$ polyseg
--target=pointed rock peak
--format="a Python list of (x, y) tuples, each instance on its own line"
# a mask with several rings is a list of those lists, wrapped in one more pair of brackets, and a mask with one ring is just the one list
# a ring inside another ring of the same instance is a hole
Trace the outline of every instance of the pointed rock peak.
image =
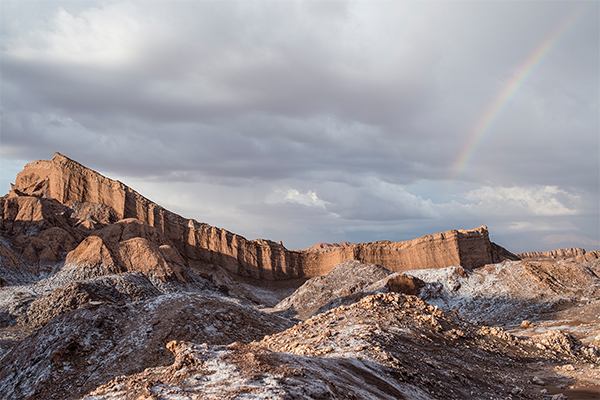
[(98, 173), (76, 161), (70, 158), (65, 156), (58, 152), (55, 152), (53, 157), (50, 161), (51, 163), (56, 164), (62, 165), (68, 168), (76, 170), (86, 170), (99, 175)]
[(74, 161), (72, 160), (58, 152), (55, 152), (53, 157), (51, 161), (58, 160), (64, 159)]
[(461, 234), (468, 234), (489, 235), (489, 231), (487, 225), (483, 225), (475, 229), (465, 230), (460, 229), (456, 231)]

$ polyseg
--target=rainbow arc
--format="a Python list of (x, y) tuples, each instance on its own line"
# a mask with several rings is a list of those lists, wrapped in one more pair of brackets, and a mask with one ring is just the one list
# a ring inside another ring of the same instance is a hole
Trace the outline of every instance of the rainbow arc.
[(569, 14), (540, 46), (525, 60), (484, 113), (474, 128), (469, 140), (457, 159), (451, 180), (455, 181), (463, 174), (483, 140), (490, 131), (490, 129), (499, 117), (506, 106), (515, 95), (529, 77), (546, 57), (579, 20), (585, 12), (595, 2), (583, 3)]

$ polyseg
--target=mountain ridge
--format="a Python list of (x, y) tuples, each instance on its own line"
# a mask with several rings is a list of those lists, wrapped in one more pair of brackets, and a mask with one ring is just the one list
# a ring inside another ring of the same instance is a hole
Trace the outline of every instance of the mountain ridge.
[[(411, 269), (442, 267), (459, 264), (468, 269), (474, 268), (506, 259), (517, 259), (515, 255), (490, 241), (487, 227), (483, 226), (473, 230), (452, 230), (402, 242), (383, 241), (352, 244), (322, 253), (288, 250), (280, 243), (262, 239), (250, 240), (221, 228), (182, 217), (153, 202), (122, 183), (106, 177), (56, 152), (50, 161), (39, 160), (28, 164), (19, 174), (5, 202), (15, 197), (33, 197), (54, 199), (61, 204), (96, 204), (110, 209), (118, 219), (134, 218), (155, 228), (171, 242), (181, 255), (198, 268), (214, 265), (218, 265), (235, 274), (259, 279), (280, 280), (302, 277), (311, 278), (327, 272), (342, 262), (353, 260), (378, 264), (384, 263), (395, 272)], [(84, 221), (89, 227), (94, 227), (94, 221)]]

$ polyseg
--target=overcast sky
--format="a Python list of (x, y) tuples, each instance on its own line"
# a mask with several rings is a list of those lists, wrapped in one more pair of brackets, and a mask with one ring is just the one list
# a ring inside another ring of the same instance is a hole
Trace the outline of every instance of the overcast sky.
[(487, 224), (492, 240), (514, 252), (574, 247), (600, 249), (600, 221), (599, 2), (564, 1), (457, 2), (169, 1), (1, 1), (1, 193), (7, 193), (16, 174), (28, 162), (52, 157), (55, 150), (113, 179), (119, 179), (148, 198), (181, 215), (227, 229), (251, 239), (260, 237), (283, 242), (288, 249), (302, 249), (318, 242), (404, 240), (451, 229), (471, 229)]

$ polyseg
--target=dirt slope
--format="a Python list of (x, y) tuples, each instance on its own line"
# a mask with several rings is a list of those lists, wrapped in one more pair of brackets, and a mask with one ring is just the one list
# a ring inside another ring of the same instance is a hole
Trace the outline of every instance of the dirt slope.
[(329, 272), (321, 276), (310, 279), (299, 288), (291, 295), (275, 306), (272, 310), (276, 312), (287, 311), (285, 315), (306, 319), (326, 304), (336, 299), (362, 291), (369, 286), (393, 273), (379, 265), (367, 264), (354, 260), (339, 264)]
[(541, 319), (546, 315), (560, 310), (576, 307), (580, 304), (600, 300), (600, 274), (598, 270), (598, 261), (594, 264), (559, 260), (531, 261), (507, 262), (486, 266), (470, 272), (457, 267), (434, 270), (417, 270), (406, 273), (430, 283), (420, 295), (427, 301), (444, 309), (455, 309), (472, 319), (490, 324), (519, 325), (523, 319)]
[(375, 296), (369, 296), (350, 306), (343, 306), (318, 315), (281, 333), (265, 337), (262, 341), (249, 344), (234, 343), (228, 346), (210, 346), (171, 341), (167, 346), (177, 357), (172, 366), (147, 370), (141, 374), (118, 378), (92, 392), (86, 399), (135, 399), (142, 398), (181, 399), (261, 398), (282, 399), (292, 398), (303, 399), (327, 398), (350, 399), (542, 399), (541, 389), (533, 383), (536, 368), (543, 364), (548, 366), (575, 363), (597, 362), (599, 353), (596, 349), (585, 346), (567, 335), (558, 334), (550, 338), (519, 339), (498, 328), (472, 325), (444, 313), (413, 296), (381, 293)]
[(167, 365), (173, 362), (173, 356), (165, 347), (170, 340), (181, 340), (212, 344), (227, 344), (237, 341), (252, 341), (285, 329), (293, 325), (289, 321), (236, 303), (221, 297), (187, 293), (164, 295), (141, 301), (120, 305), (96, 301), (52, 319), (41, 329), (21, 342), (0, 361), (0, 397), (6, 399), (77, 399), (87, 392), (119, 375), (130, 374), (142, 371), (146, 368)]

